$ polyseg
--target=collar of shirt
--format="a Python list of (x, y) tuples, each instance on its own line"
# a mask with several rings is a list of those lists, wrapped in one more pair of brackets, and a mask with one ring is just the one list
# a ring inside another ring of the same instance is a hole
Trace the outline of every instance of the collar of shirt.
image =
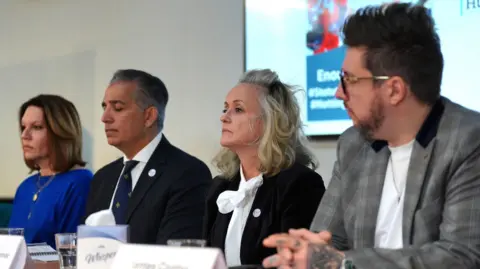
[[(442, 97), (436, 101), (416, 136), (415, 140), (419, 142), (422, 147), (426, 148), (436, 135), (445, 109), (445, 99), (446, 98)], [(376, 140), (371, 143), (371, 147), (376, 151), (374, 152), (378, 152), (389, 144), (385, 140)]]
[[(132, 170), (131, 172), (132, 176), (132, 190), (134, 189), (144, 168), (159, 144), (162, 138), (162, 132), (158, 132), (160, 133), (153, 139), (141, 150), (131, 159), (139, 162)], [(129, 160), (124, 154), (123, 159), (124, 163)]]
[[(131, 159), (134, 160), (139, 161), (139, 163), (147, 163), (153, 153), (157, 147), (161, 140), (162, 136), (162, 132), (158, 132), (160, 133), (153, 139)], [(123, 159), (124, 164), (129, 160), (124, 154)]]
[[(242, 166), (240, 164), (240, 177), (241, 177), (239, 186), (239, 190), (243, 189), (247, 183), (247, 181), (244, 174)], [(260, 174), (248, 180), (251, 181), (259, 181), (263, 180), (263, 175), (261, 172)]]

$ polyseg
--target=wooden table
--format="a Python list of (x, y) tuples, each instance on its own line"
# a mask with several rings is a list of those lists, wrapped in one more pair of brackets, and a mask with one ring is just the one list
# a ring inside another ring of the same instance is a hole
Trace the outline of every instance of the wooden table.
[(34, 261), (35, 267), (35, 269), (58, 269), (60, 268), (59, 263), (58, 261), (52, 262), (46, 262), (38, 261)]

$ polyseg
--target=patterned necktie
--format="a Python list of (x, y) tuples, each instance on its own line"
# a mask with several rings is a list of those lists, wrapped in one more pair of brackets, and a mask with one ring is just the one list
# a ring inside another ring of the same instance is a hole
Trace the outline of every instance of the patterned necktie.
[(130, 197), (132, 190), (132, 183), (131, 172), (134, 167), (138, 164), (139, 161), (131, 160), (126, 162), (124, 167), (123, 172), (119, 180), (113, 203), (112, 210), (115, 218), (116, 224), (126, 224), (126, 214), (128, 206), (128, 201)]

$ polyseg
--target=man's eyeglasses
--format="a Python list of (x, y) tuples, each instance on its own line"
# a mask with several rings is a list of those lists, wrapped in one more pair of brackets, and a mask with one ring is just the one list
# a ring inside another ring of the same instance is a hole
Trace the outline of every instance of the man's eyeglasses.
[(362, 80), (375, 80), (373, 81), (387, 80), (391, 78), (388, 76), (377, 76), (361, 77), (357, 77), (346, 73), (342, 70), (340, 73), (340, 79), (342, 88), (344, 95), (348, 96), (347, 95), (347, 85), (351, 85), (356, 83)]

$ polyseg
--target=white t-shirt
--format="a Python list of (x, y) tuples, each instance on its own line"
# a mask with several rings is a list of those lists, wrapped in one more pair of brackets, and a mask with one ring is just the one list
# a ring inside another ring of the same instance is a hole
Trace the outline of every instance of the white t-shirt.
[(375, 235), (375, 247), (380, 248), (397, 249), (403, 247), (403, 236), (402, 227), (403, 219), (404, 197), (408, 170), (412, 151), (415, 140), (398, 147), (389, 147), (391, 154), (388, 164), (377, 219)]

